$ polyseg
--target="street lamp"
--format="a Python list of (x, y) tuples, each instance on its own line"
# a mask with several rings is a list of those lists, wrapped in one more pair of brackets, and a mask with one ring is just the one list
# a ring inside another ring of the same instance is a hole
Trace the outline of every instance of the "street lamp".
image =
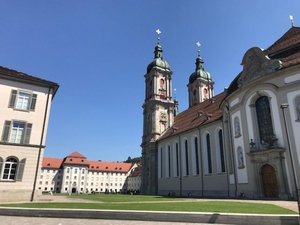
[(288, 149), (290, 156), (291, 163), (293, 174), (293, 176), (296, 194), (298, 209), (298, 213), (300, 218), (300, 201), (299, 197), (297, 181), (296, 177), (296, 173), (294, 163), (293, 155), (291, 151), (290, 139), (289, 134), (287, 127), (285, 111), (288, 107), (289, 106), (288, 103), (282, 103), (280, 107), (282, 110), (283, 117), (285, 129), (287, 139)]

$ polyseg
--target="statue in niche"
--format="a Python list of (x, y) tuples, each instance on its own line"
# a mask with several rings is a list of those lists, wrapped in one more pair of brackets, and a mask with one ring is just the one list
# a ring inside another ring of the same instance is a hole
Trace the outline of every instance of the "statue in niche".
[(240, 124), (239, 119), (240, 118), (236, 117), (234, 119), (234, 125), (235, 137), (240, 137), (241, 135)]
[(241, 147), (238, 147), (237, 152), (238, 166), (239, 169), (245, 168), (244, 159), (244, 157), (243, 152)]
[(299, 96), (296, 101), (296, 121), (299, 121), (300, 123), (300, 96)]

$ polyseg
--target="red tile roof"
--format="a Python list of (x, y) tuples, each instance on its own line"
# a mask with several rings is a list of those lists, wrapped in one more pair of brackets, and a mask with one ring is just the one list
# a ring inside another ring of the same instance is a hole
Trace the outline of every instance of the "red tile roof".
[(133, 165), (132, 163), (114, 162), (107, 162), (93, 161), (89, 161), (89, 170), (98, 171), (118, 172), (126, 172), (126, 173), (130, 170)]
[(54, 158), (43, 158), (42, 163), (42, 167), (43, 169), (47, 168), (52, 169), (59, 169), (61, 167), (63, 160), (64, 159)]
[(222, 92), (222, 93), (214, 97), (192, 107), (182, 112), (176, 116), (173, 126), (166, 131), (159, 140), (162, 140), (169, 137), (177, 135), (186, 131), (215, 121), (221, 119), (223, 113), (221, 109), (220, 110), (220, 105), (223, 100), (226, 96), (226, 92)]
[(58, 169), (62, 166), (62, 164), (87, 166), (89, 170), (94, 171), (115, 172), (129, 172), (129, 171), (133, 165), (132, 163), (114, 162), (113, 162), (91, 161), (86, 159), (86, 157), (76, 151), (75, 151), (63, 159), (54, 158), (50, 158), (44, 157), (42, 163), (42, 167), (43, 169), (47, 168)]
[(283, 68), (289, 67), (298, 64), (300, 64), (300, 27), (291, 27), (286, 33), (267, 49), (265, 51), (268, 56), (272, 59), (278, 59), (282, 61), (282, 64)]

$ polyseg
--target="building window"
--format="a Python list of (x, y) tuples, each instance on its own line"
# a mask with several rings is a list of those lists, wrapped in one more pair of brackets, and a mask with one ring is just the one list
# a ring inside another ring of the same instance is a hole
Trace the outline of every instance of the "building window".
[(178, 143), (176, 143), (176, 172), (177, 178), (179, 175), (179, 150)]
[(256, 110), (257, 119), (259, 134), (260, 139), (260, 143), (263, 145), (272, 144), (270, 143), (274, 137), (273, 127), (271, 113), (270, 108), (269, 99), (267, 96), (263, 96), (259, 98), (258, 98), (255, 104)]
[(14, 90), (12, 90), (9, 105), (9, 107), (16, 109), (22, 110), (33, 111), (35, 110), (37, 95), (35, 94), (25, 92)]
[(196, 136), (194, 140), (195, 150), (195, 155), (196, 169), (196, 173), (198, 176), (199, 172), (199, 161), (198, 146), (198, 139)]
[(219, 140), (220, 154), (221, 168), (221, 172), (225, 172), (225, 161), (224, 150), (223, 141), (223, 137), (222, 130), (219, 130), (218, 134)]
[[(3, 180), (20, 181), (22, 180), (24, 170), (26, 159), (23, 159), (19, 162), (17, 158), (13, 157), (8, 157), (4, 163), (3, 172), (2, 176), (1, 176)], [(1, 172), (3, 162), (2, 158), (0, 158), (0, 176), (2, 171)]]
[(188, 149), (188, 142), (189, 141), (185, 140), (185, 155), (186, 169), (186, 176), (190, 175), (189, 174), (189, 159), (188, 156), (189, 158)]
[(162, 178), (163, 176), (163, 150), (161, 147), (160, 152), (161, 160), (160, 158), (161, 164), (161, 169), (160, 167), (161, 172), (160, 170), (161, 174), (160, 174)]
[(32, 126), (32, 125), (33, 124), (24, 122), (18, 121), (5, 121), (4, 126), (2, 137), (2, 141), (5, 142), (21, 144), (29, 144), (30, 137)]
[(206, 137), (207, 157), (207, 167), (209, 175), (211, 172), (212, 174), (212, 169), (211, 154), (211, 148), (210, 139), (210, 135), (208, 134), (207, 133)]
[(168, 177), (171, 177), (171, 152), (170, 145), (168, 145)]

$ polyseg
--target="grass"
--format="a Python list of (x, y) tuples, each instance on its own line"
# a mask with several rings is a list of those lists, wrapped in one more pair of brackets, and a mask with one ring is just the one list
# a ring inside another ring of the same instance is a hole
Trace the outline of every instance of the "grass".
[(93, 200), (94, 201), (105, 202), (109, 203), (110, 202), (116, 202), (125, 203), (134, 202), (142, 202), (169, 201), (174, 201), (178, 200), (178, 198), (174, 198), (159, 196), (136, 195), (129, 195), (115, 194), (117, 195), (109, 194), (110, 195), (101, 194), (89, 195), (85, 194), (83, 194), (78, 195), (72, 195), (68, 196), (69, 198)]
[(176, 204), (172, 203), (136, 203), (132, 204), (110, 203), (33, 203), (11, 204), (0, 205), (0, 206), (13, 207), (36, 208), (61, 208), (76, 209), (100, 209), (123, 210), (135, 210), (158, 211), (172, 211), (195, 212), (212, 212), (235, 213), (260, 214), (296, 214), (293, 211), (269, 204), (248, 203), (232, 202), (210, 201), (208, 202), (177, 202)]
[[(295, 212), (272, 204), (252, 203), (246, 202), (224, 201), (197, 201), (194, 199), (187, 200), (189, 199), (161, 197), (160, 196), (126, 195), (110, 195), (99, 194), (95, 195), (79, 195), (69, 196), (72, 198), (78, 198), (91, 200), (95, 200), (95, 202), (73, 203), (54, 202), (46, 203), (31, 203), (9, 204), (2, 204), (1, 207), (13, 207), (36, 208), (57, 208), (80, 209), (99, 209), (122, 210), (134, 210), (157, 211), (172, 211), (195, 212), (212, 212), (235, 213), (260, 214), (295, 214)], [(172, 202), (165, 202), (170, 201)]]

